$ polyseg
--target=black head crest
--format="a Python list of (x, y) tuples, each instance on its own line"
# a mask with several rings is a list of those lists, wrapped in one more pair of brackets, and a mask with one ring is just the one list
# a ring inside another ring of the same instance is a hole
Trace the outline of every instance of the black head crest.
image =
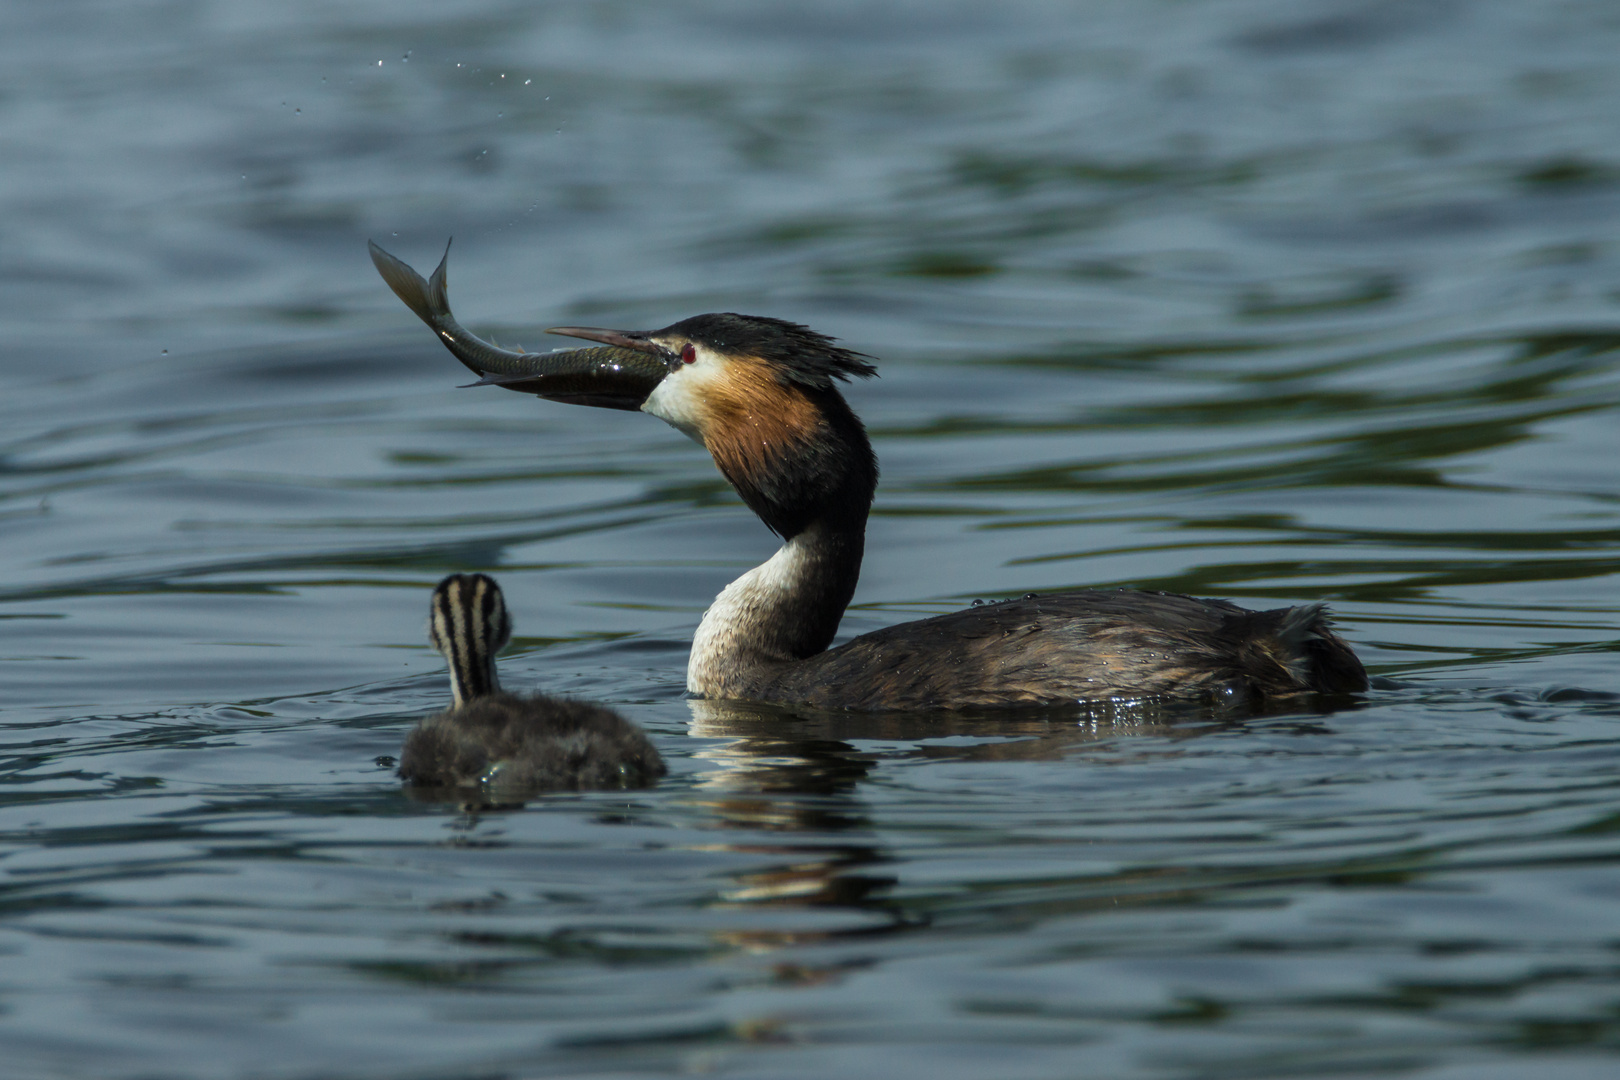
[(876, 370), (866, 355), (836, 345), (834, 339), (802, 325), (770, 317), (750, 316), (727, 312), (692, 316), (647, 336), (681, 336), (725, 354), (747, 354), (757, 356), (772, 364), (781, 379), (820, 389), (830, 389), (833, 379), (846, 380), (852, 376), (864, 378), (876, 376)]

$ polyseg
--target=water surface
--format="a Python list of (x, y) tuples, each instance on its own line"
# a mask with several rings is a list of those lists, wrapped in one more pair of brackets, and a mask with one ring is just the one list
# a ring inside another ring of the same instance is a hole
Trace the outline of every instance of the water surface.
[[(1032, 1077), (1608, 1077), (1620, 1039), (1620, 478), (1614, 455), (1620, 396), (1620, 22), (1605, 4), (1303, 3), (676, 3), (260, 5), (218, 2), (11, 6), (0, 24), (0, 728), (0, 1046), (15, 1077), (465, 1078), (612, 1075)], [(880, 359), (881, 379), (848, 388), (885, 469), (848, 635), (979, 599), (1105, 584), (1193, 591), (1263, 607), (1325, 599), (1378, 680), (1359, 707), (1223, 721), (1194, 709), (1132, 706), (1092, 713), (834, 718), (686, 701), (684, 650), (708, 600), (774, 546), (698, 448), (656, 421), (477, 389), (371, 271), (367, 237), (426, 269), (454, 234), (450, 289), (461, 319), (503, 342), (542, 347), (547, 324), (656, 327), (701, 310), (753, 311), (804, 321)], [(505, 681), (605, 700), (650, 729), (673, 773), (650, 792), (553, 797), (478, 817), (406, 797), (382, 759), (448, 691), (424, 632), (428, 589), (448, 571), (496, 572), (518, 618)]]

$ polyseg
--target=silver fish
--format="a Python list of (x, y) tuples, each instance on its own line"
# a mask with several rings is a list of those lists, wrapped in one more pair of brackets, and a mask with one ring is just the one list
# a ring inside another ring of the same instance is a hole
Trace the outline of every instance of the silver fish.
[(567, 403), (636, 410), (679, 359), (648, 343), (636, 342), (637, 347), (604, 346), (535, 353), (503, 349), (470, 333), (455, 320), (448, 302), (446, 268), (449, 248), (429, 280), (424, 278), (410, 266), (368, 240), (371, 259), (388, 286), (435, 333), (457, 359), (481, 378), (474, 385), (494, 385)]

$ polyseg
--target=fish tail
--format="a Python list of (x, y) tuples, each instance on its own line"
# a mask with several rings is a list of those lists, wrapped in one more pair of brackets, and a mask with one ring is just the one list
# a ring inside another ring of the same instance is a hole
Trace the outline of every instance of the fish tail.
[(373, 241), (367, 241), (372, 260), (380, 274), (395, 294), (420, 318), (431, 327), (439, 329), (447, 322), (454, 322), (447, 296), (447, 273), (448, 243), (443, 257), (430, 279), (425, 279), (409, 265), (385, 251)]
[[(480, 338), (459, 324), (451, 311), (447, 296), (447, 263), (449, 246), (435, 271), (426, 279), (407, 264), (382, 249), (374, 242), (368, 242), (372, 262), (393, 292), (433, 330), (442, 343), (466, 367), (479, 376), (494, 374), (522, 377), (511, 383), (501, 382), (531, 392), (542, 392), (528, 385), (531, 378), (538, 379), (553, 374), (579, 375), (577, 355), (583, 351), (593, 356), (605, 350), (575, 350), (566, 355), (575, 357), (575, 367), (563, 369), (550, 357), (505, 349)], [(623, 364), (635, 369), (632, 378), (646, 379), (656, 375), (632, 405), (616, 405), (615, 407), (637, 408), (658, 379), (666, 373), (662, 362), (631, 350), (620, 350), (609, 371), (596, 361), (585, 361), (586, 370), (606, 375), (610, 382), (619, 377)]]

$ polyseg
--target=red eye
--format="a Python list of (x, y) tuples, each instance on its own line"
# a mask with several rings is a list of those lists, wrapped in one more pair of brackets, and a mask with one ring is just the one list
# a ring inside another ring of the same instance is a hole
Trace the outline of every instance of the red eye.
[(695, 346), (690, 343), (686, 343), (683, 348), (680, 355), (683, 363), (690, 364), (695, 362), (696, 357)]

